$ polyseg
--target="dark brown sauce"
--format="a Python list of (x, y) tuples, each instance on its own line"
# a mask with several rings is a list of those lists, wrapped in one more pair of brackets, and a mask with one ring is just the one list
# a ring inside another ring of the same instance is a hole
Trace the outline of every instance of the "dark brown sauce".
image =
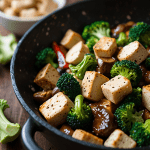
[(97, 103), (92, 103), (94, 104), (90, 104), (91, 108), (92, 108), (92, 112), (94, 116), (93, 127), (93, 132), (97, 135), (95, 136), (104, 137), (108, 137), (117, 127), (117, 121), (116, 123), (115, 118), (113, 114), (113, 113), (108, 110), (103, 106), (101, 106)]

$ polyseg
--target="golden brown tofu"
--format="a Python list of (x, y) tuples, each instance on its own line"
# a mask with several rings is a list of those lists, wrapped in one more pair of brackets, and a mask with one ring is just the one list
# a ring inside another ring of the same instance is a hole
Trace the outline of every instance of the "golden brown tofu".
[(34, 84), (35, 82), (38, 86), (42, 87), (46, 92), (46, 90), (50, 90), (54, 87), (55, 87), (58, 80), (60, 76), (60, 75), (56, 69), (50, 64), (47, 64), (46, 66), (41, 69), (37, 75), (34, 80)]
[(65, 124), (61, 126), (60, 131), (61, 131), (66, 134), (72, 136), (74, 131), (75, 130), (71, 129), (71, 127), (69, 125)]
[(150, 112), (150, 85), (145, 85), (147, 86), (143, 86), (142, 91), (142, 102), (145, 108), (147, 108)]
[(65, 95), (61, 92), (60, 92), (56, 94), (51, 98), (42, 104), (39, 108), (39, 110), (44, 117), (47, 121), (50, 124), (56, 127), (63, 124), (66, 120), (68, 112), (70, 111), (70, 109), (74, 107), (74, 103), (68, 98), (69, 97)]
[(104, 146), (108, 147), (119, 148), (127, 148), (125, 149), (130, 148), (135, 148), (137, 144), (134, 140), (122, 131), (120, 129), (116, 129), (109, 137), (106, 141), (105, 140)]
[(86, 71), (85, 75), (82, 81), (82, 95), (86, 98), (92, 101), (97, 101), (101, 100), (104, 96), (102, 92), (101, 85), (109, 80), (106, 76), (103, 75), (98, 73), (99, 72), (91, 71)]
[(102, 91), (105, 97), (115, 104), (118, 104), (121, 100), (122, 102), (123, 98), (132, 92), (132, 86), (130, 80), (129, 80), (126, 78), (120, 75), (119, 75), (117, 76), (116, 76), (107, 82), (102, 85), (101, 88), (102, 86)]
[(139, 64), (145, 60), (147, 58), (148, 54), (147, 50), (141, 45), (143, 44), (141, 44), (137, 41), (135, 41), (123, 47), (119, 52), (117, 56), (117, 59), (118, 57), (119, 61), (124, 60), (129, 60), (134, 62), (138, 64)]
[(103, 139), (99, 138), (96, 136), (95, 136), (92, 134), (80, 129), (76, 129), (73, 134), (72, 137), (77, 139), (80, 140), (88, 142), (99, 145), (103, 145)]
[(112, 56), (115, 52), (117, 48), (116, 39), (114, 38), (107, 37), (104, 37), (100, 38), (100, 40), (93, 46), (94, 52), (96, 57), (112, 57)]
[(83, 41), (84, 44), (84, 41), (81, 35), (70, 29), (68, 29), (60, 43), (60, 44), (64, 46), (65, 48), (70, 49), (76, 44), (80, 41)]
[(81, 62), (84, 57), (85, 54), (90, 53), (89, 50), (89, 48), (81, 41), (80, 41), (76, 44), (67, 52), (66, 57), (66, 62), (68, 63), (72, 63), (70, 64), (76, 65)]

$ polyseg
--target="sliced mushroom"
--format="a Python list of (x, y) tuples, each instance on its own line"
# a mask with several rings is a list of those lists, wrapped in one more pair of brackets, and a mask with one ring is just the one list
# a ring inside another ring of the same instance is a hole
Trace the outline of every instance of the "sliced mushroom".
[(102, 74), (106, 74), (110, 73), (110, 71), (113, 65), (116, 61), (117, 60), (113, 57), (109, 57), (111, 58), (98, 58), (97, 62), (98, 60), (98, 67), (96, 69), (97, 72)]
[(117, 123), (115, 119), (115, 117), (112, 112), (105, 108), (104, 106), (100, 105), (99, 106), (99, 102), (91, 104), (90, 105), (90, 106), (92, 110), (92, 112), (94, 116), (93, 127), (93, 132), (97, 135), (95, 136), (104, 137), (108, 137), (117, 127)]
[(145, 75), (144, 76), (144, 80), (145, 80), (147, 84), (150, 84), (150, 71), (146, 71)]
[(118, 34), (119, 35), (120, 32), (124, 32), (125, 28), (125, 25), (124, 24), (120, 24), (118, 25), (114, 28), (111, 30), (113, 38), (114, 36), (115, 38)]
[(150, 119), (150, 111), (149, 111), (146, 109), (145, 109), (142, 116), (144, 120)]
[(41, 104), (45, 102), (47, 100), (52, 97), (52, 90), (47, 90), (49, 91), (40, 91), (33, 94), (33, 96), (34, 100)]
[(59, 92), (60, 92), (59, 88), (57, 87), (55, 87), (52, 91), (52, 96), (53, 96)]

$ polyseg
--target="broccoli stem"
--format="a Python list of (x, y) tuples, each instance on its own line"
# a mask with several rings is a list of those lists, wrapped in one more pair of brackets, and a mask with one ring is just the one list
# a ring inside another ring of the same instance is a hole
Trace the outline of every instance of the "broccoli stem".
[(75, 111), (77, 114), (81, 114), (82, 112), (82, 106), (84, 97), (82, 95), (78, 95), (77, 97), (76, 95), (75, 102)]
[(84, 98), (82, 95), (78, 95), (77, 97), (76, 95), (75, 102), (75, 112), (77, 116), (78, 119), (80, 119), (83, 118), (81, 119), (85, 118), (86, 115), (85, 114), (82, 107), (83, 106), (83, 102)]
[[(89, 59), (83, 62), (83, 63), (82, 62), (80, 67), (76, 75), (77, 77), (82, 80), (83, 79), (84, 74), (89, 66), (91, 66), (93, 64), (93, 62), (88, 62), (89, 61)], [(87, 62), (88, 62), (88, 63)]]
[(86, 57), (85, 61), (83, 61), (78, 65), (79, 67), (78, 68), (78, 72), (76, 74), (77, 78), (82, 80), (86, 71), (88, 67), (92, 65), (96, 65), (97, 63), (98, 62), (92, 63), (94, 62), (89, 60), (92, 59), (90, 57)]
[(11, 124), (6, 118), (4, 114), (2, 109), (0, 109), (0, 117), (5, 123), (10, 124)]

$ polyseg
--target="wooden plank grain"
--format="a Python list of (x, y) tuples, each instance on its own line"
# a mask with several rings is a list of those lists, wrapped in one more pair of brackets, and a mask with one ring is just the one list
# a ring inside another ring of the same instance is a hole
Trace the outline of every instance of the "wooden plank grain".
[[(5, 99), (7, 100), (10, 107), (11, 108), (7, 108), (4, 113), (6, 117), (7, 117), (9, 121), (15, 123), (19, 123), (23, 128), (24, 123), (25, 123), (29, 116), (27, 112), (24, 110), (19, 102), (16, 97), (11, 83), (10, 70), (10, 63), (6, 65), (1, 65), (0, 63), (0, 99)], [(37, 132), (35, 135), (35, 140), (42, 149), (43, 147), (43, 150), (59, 150), (53, 146), (40, 132)], [(19, 136), (16, 140), (7, 144), (1, 144), (0, 142), (0, 150), (23, 150), (23, 147), (21, 141), (21, 137)], [(0, 34), (2, 35), (6, 35), (10, 33), (10, 32), (6, 30), (1, 26), (0, 27)], [(67, 5), (79, 1), (83, 1), (81, 0), (67, 0)]]

